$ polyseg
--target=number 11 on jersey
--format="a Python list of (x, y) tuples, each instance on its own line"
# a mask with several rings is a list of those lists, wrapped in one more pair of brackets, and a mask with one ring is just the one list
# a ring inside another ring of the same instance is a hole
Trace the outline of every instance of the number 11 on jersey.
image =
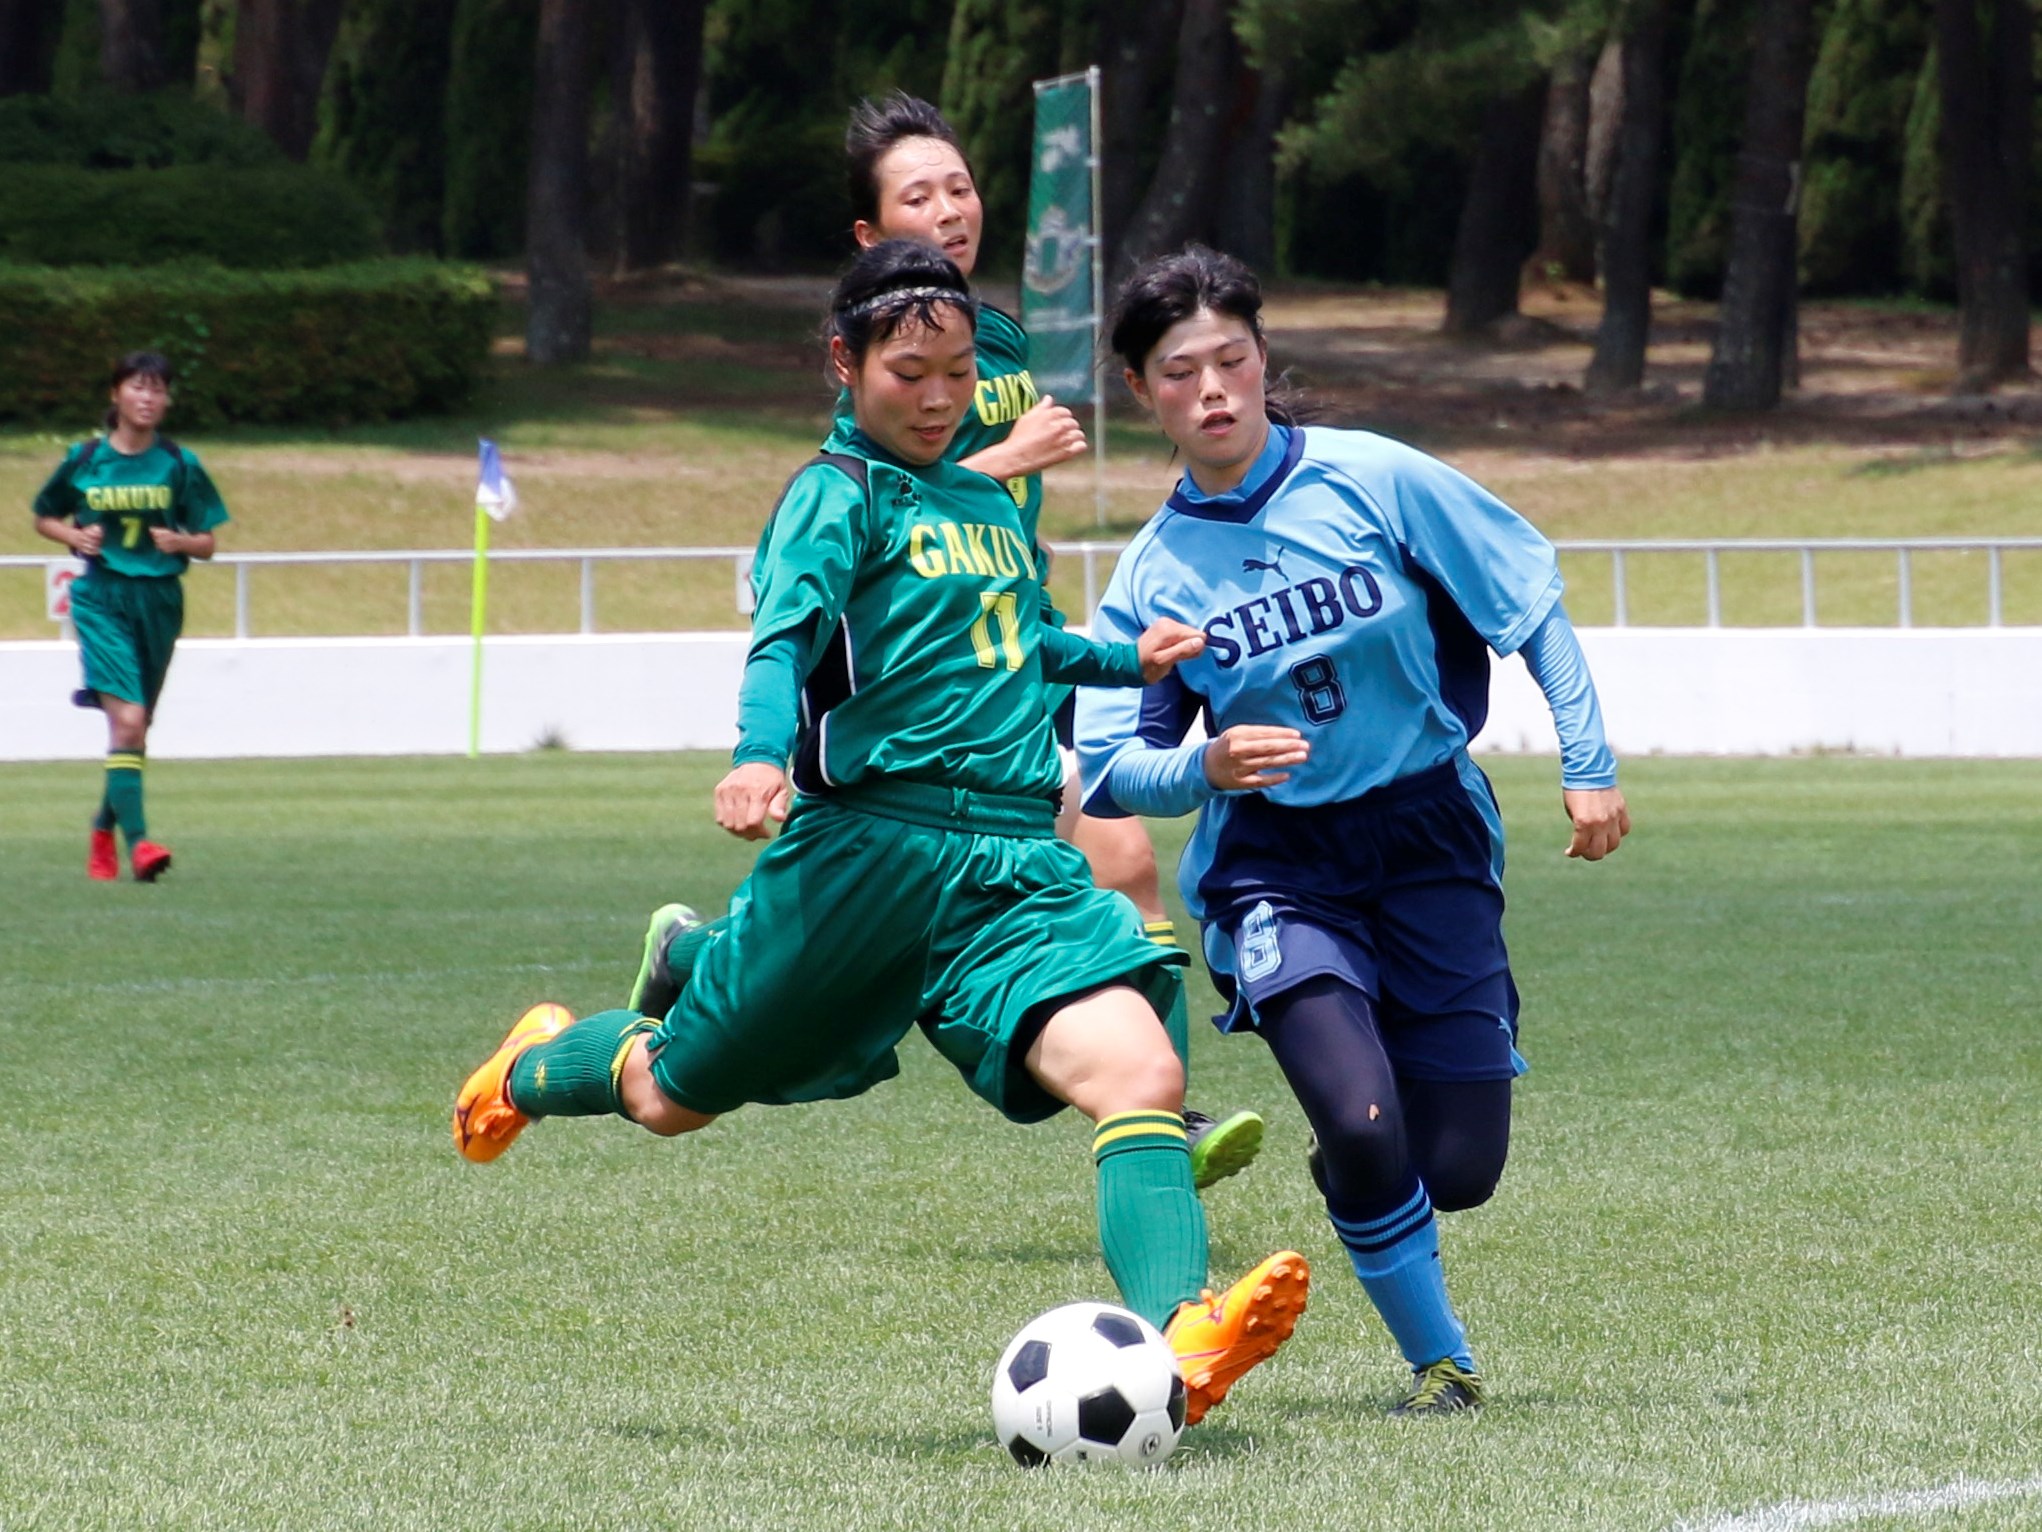
[[(1019, 671), (1025, 662), (1021, 647), (1016, 595), (1011, 592), (984, 591), (979, 594), (983, 611), (970, 627), (970, 634), (980, 667), (997, 669), (1003, 657), (1008, 671)], [(992, 629), (996, 621), (1000, 629), (997, 644)]]

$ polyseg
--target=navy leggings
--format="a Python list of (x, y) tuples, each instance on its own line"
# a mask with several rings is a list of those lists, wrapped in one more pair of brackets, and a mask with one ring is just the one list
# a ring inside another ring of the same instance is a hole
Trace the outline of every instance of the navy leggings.
[(1372, 1003), (1364, 993), (1339, 979), (1319, 976), (1265, 1000), (1258, 1007), (1257, 1030), (1271, 1049), (1318, 1139), (1329, 1190), (1345, 1205), (1369, 1204), (1394, 1193), (1414, 1170), (1439, 1211), (1478, 1207), (1495, 1191), (1508, 1152), (1511, 1080), (1444, 1081), (1398, 1077), (1382, 1043)]

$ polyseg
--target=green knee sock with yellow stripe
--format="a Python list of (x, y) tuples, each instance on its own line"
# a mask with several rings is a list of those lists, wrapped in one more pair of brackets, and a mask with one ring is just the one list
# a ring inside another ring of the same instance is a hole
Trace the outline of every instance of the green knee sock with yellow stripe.
[(654, 1030), (655, 1022), (627, 1009), (596, 1013), (572, 1024), (553, 1038), (527, 1049), (512, 1066), (507, 1089), (512, 1104), (529, 1117), (622, 1115), (620, 1075), (631, 1044), (640, 1034)]
[[(1186, 997), (1187, 986), (1181, 982), (1175, 988), (1175, 997), (1163, 1021), (1171, 1043), (1179, 1058), (1188, 1067), (1188, 1011)], [(1178, 948), (1173, 921), (1165, 920), (1146, 922), (1144, 930), (1150, 940), (1159, 945), (1172, 948)]]
[(141, 751), (114, 751), (106, 756), (103, 818), (110, 813), (112, 822), (118, 824), (130, 847), (147, 836), (143, 805), (143, 775), (145, 759)]
[(1179, 1112), (1144, 1110), (1109, 1115), (1098, 1121), (1093, 1142), (1102, 1254), (1127, 1307), (1161, 1329), (1181, 1304), (1197, 1299), (1206, 1281), (1208, 1257), (1207, 1228), (1203, 1209), (1194, 1190), (1184, 1122)]

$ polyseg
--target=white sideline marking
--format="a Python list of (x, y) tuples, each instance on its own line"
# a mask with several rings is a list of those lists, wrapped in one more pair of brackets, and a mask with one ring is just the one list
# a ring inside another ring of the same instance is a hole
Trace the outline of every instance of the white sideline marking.
[(1806, 1532), (1876, 1517), (1917, 1516), (2042, 1493), (2042, 1477), (2009, 1482), (1961, 1480), (1938, 1488), (1822, 1502), (1793, 1502), (1703, 1522), (1677, 1522), (1673, 1532)]

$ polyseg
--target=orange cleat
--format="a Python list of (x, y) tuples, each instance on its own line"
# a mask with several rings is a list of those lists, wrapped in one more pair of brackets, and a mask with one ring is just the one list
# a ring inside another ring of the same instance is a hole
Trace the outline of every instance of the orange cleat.
[(119, 860), (114, 831), (95, 829), (91, 832), (87, 865), (88, 876), (95, 880), (106, 881), (117, 880), (119, 872)]
[(1281, 1251), (1266, 1259), (1220, 1296), (1207, 1289), (1199, 1301), (1181, 1306), (1164, 1332), (1174, 1351), (1187, 1389), (1185, 1422), (1193, 1425), (1224, 1398), (1231, 1386), (1250, 1370), (1269, 1358), (1290, 1336), (1308, 1301), (1309, 1263), (1297, 1252)]
[(131, 861), (135, 880), (139, 882), (153, 882), (172, 865), (172, 855), (167, 848), (146, 840), (135, 843), (131, 849)]
[(565, 1007), (547, 1001), (531, 1008), (522, 1015), (493, 1055), (469, 1076), (458, 1095), (451, 1126), (456, 1147), (466, 1159), (485, 1164), (503, 1154), (530, 1120), (509, 1101), (508, 1080), (514, 1062), (530, 1047), (556, 1036), (576, 1019)]

